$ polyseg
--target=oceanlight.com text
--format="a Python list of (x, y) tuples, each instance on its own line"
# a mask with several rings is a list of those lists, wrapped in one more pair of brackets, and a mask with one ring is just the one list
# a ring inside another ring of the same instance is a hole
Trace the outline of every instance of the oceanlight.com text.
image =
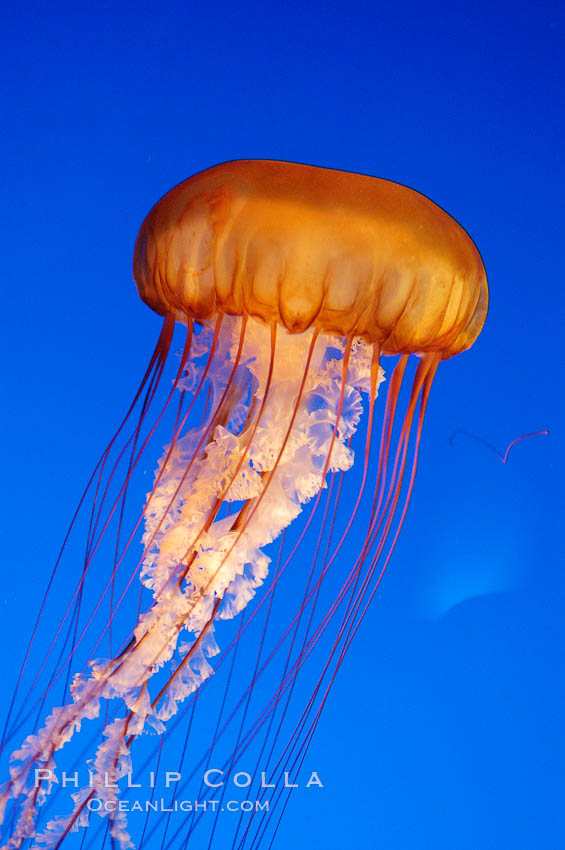
[(97, 798), (93, 798), (86, 803), (88, 811), (95, 812), (157, 812), (161, 813), (214, 812), (220, 811), (235, 812), (247, 812), (256, 811), (269, 812), (270, 800), (229, 800), (221, 806), (219, 800), (198, 801), (188, 800), (176, 800), (167, 802), (162, 798), (155, 800), (109, 800), (103, 801)]

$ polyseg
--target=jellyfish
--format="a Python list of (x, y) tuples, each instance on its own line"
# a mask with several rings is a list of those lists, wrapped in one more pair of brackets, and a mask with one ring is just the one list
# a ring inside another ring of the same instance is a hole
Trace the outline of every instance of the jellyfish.
[[(194, 744), (173, 747), (184, 769), (208, 769), (200, 796), (216, 794), (243, 754), (252, 752), (256, 768), (267, 762), (260, 787), (273, 789), (270, 809), (239, 816), (231, 847), (258, 847), (280, 821), (337, 674), (382, 579), (402, 527), (414, 484), (423, 420), (438, 363), (469, 348), (480, 333), (487, 311), (487, 284), (481, 256), (465, 230), (433, 201), (409, 188), (383, 179), (294, 163), (258, 160), (227, 162), (193, 176), (168, 192), (145, 217), (135, 244), (133, 271), (140, 298), (163, 319), (159, 339), (137, 395), (93, 472), (65, 541), (66, 549), (81, 512), (86, 512), (86, 548), (79, 577), (51, 639), (43, 638), (41, 615), (36, 623), (5, 724), (2, 746), (32, 727), (10, 758), (9, 778), (0, 789), (6, 847), (57, 848), (74, 833), (99, 821), (120, 849), (146, 845), (154, 831), (147, 811), (134, 843), (122, 798), (139, 748), (143, 765), (153, 752), (152, 790), (167, 737), (195, 724), (203, 696), (223, 674), (220, 711)], [(133, 512), (128, 494), (160, 428), (167, 427), (167, 438), (142, 510)], [(202, 817), (194, 810), (176, 824), (169, 819), (161, 847), (189, 846)], [(56, 810), (63, 787), (57, 772), (66, 752), (70, 766), (86, 762), (89, 776), (80, 782), (73, 772), (67, 811)], [(246, 633), (254, 635), (230, 708), (225, 697)], [(209, 826), (209, 842), (226, 846), (216, 812)], [(29, 662), (38, 643), (44, 656), (29, 685)], [(357, 455), (359, 471), (352, 490), (344, 483)], [(275, 611), (281, 632), (271, 636), (266, 624)], [(179, 332), (183, 336), (177, 361), (168, 355)], [(101, 558), (110, 568), (90, 578)], [(386, 401), (377, 405), (380, 386), (386, 380)], [(139, 541), (133, 568), (124, 567)], [(286, 575), (286, 596), (275, 596)], [(392, 365), (385, 378), (383, 357)]]

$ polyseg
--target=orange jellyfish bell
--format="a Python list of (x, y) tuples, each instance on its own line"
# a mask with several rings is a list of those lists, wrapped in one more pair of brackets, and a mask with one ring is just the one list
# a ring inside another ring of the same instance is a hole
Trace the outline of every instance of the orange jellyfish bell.
[(444, 359), (469, 347), (478, 336), (486, 315), (488, 298), (485, 271), (477, 248), (461, 226), (428, 198), (404, 186), (378, 178), (293, 163), (269, 161), (235, 161), (213, 167), (181, 183), (161, 199), (146, 218), (138, 236), (134, 258), (134, 275), (142, 299), (159, 313), (207, 319), (219, 312), (257, 317), (265, 322), (276, 320), (293, 334), (314, 326), (327, 333), (358, 335), (381, 346), (384, 354), (439, 352)]
[[(10, 778), (0, 789), (0, 810), (12, 808), (5, 820), (6, 847), (15, 849), (34, 836), (43, 848), (58, 848), (78, 827), (92, 830), (92, 846), (101, 846), (106, 828), (119, 849), (155, 846), (162, 816), (126, 804), (139, 783), (129, 781), (137, 763), (151, 771), (153, 790), (164, 772), (174, 772), (178, 799), (218, 802), (213, 819), (193, 810), (166, 823), (166, 848), (270, 846), (338, 671), (380, 583), (402, 527), (414, 483), (425, 410), (438, 362), (470, 347), (481, 331), (487, 308), (487, 285), (481, 257), (471, 239), (453, 218), (420, 193), (386, 180), (297, 164), (266, 161), (238, 161), (216, 166), (185, 181), (165, 195), (145, 218), (135, 245), (134, 276), (142, 299), (164, 318), (161, 334), (138, 393), (95, 470), (76, 514), (86, 513), (87, 538), (78, 581), (51, 640), (35, 625), (1, 740), (3, 747), (36, 718), (38, 724), (11, 757)], [(130, 491), (161, 428), (165, 445), (145, 504), (132, 522)], [(231, 774), (247, 798), (262, 804), (224, 818), (222, 805)], [(170, 385), (163, 379), (177, 319), (186, 324), (183, 349)], [(66, 791), (56, 771), (77, 772), (76, 751), (90, 768), (87, 781)], [(385, 380), (381, 359), (395, 354), (379, 428), (375, 427), (379, 385)], [(56, 683), (65, 682), (66, 700), (46, 713)], [(27, 691), (27, 668), (39, 643), (38, 672)], [(288, 611), (274, 594), (282, 582), (294, 604)], [(360, 475), (349, 492), (346, 473), (357, 462)], [(146, 733), (159, 736), (158, 752), (153, 760)], [(142, 530), (142, 555), (131, 545)], [(83, 746), (66, 746), (79, 735)]]

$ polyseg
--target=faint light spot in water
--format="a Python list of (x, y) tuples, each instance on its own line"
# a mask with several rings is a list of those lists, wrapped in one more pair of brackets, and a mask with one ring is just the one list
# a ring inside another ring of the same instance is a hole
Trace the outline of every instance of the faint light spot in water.
[(523, 552), (515, 540), (500, 540), (490, 543), (488, 549), (473, 549), (473, 545), (468, 541), (460, 547), (458, 556), (454, 554), (453, 548), (446, 548), (445, 552), (438, 553), (434, 563), (429, 564), (426, 584), (422, 583), (419, 590), (418, 599), (420, 611), (427, 618), (438, 619), (463, 602), (477, 597), (516, 590), (524, 585), (524, 563)]

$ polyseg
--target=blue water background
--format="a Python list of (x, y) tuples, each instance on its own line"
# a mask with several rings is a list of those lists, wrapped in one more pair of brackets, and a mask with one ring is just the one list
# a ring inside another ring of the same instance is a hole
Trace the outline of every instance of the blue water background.
[[(484, 332), (471, 351), (441, 365), (431, 397), (416, 491), (391, 568), (340, 673), (307, 762), (324, 780), (324, 790), (295, 794), (275, 847), (465, 850), (557, 850), (564, 845), (563, 526), (563, 134), (563, 12), (558, 3), (480, 3), (468, 6), (448, 4), (316, 3), (259, 4), (183, 3), (12, 4), (3, 22), (2, 171), (3, 394), (2, 577), (0, 604), (3, 703), (8, 699), (50, 566), (82, 486), (141, 376), (159, 330), (159, 320), (138, 300), (130, 270), (133, 241), (144, 214), (166, 189), (198, 170), (231, 158), (277, 158), (372, 174), (407, 184), (430, 196), (463, 224), (481, 249), (490, 282), (491, 306)], [(516, 445), (507, 466), (481, 444), (462, 436), (449, 444), (454, 429), (474, 432), (503, 450), (514, 436), (546, 427), (552, 433)]]

